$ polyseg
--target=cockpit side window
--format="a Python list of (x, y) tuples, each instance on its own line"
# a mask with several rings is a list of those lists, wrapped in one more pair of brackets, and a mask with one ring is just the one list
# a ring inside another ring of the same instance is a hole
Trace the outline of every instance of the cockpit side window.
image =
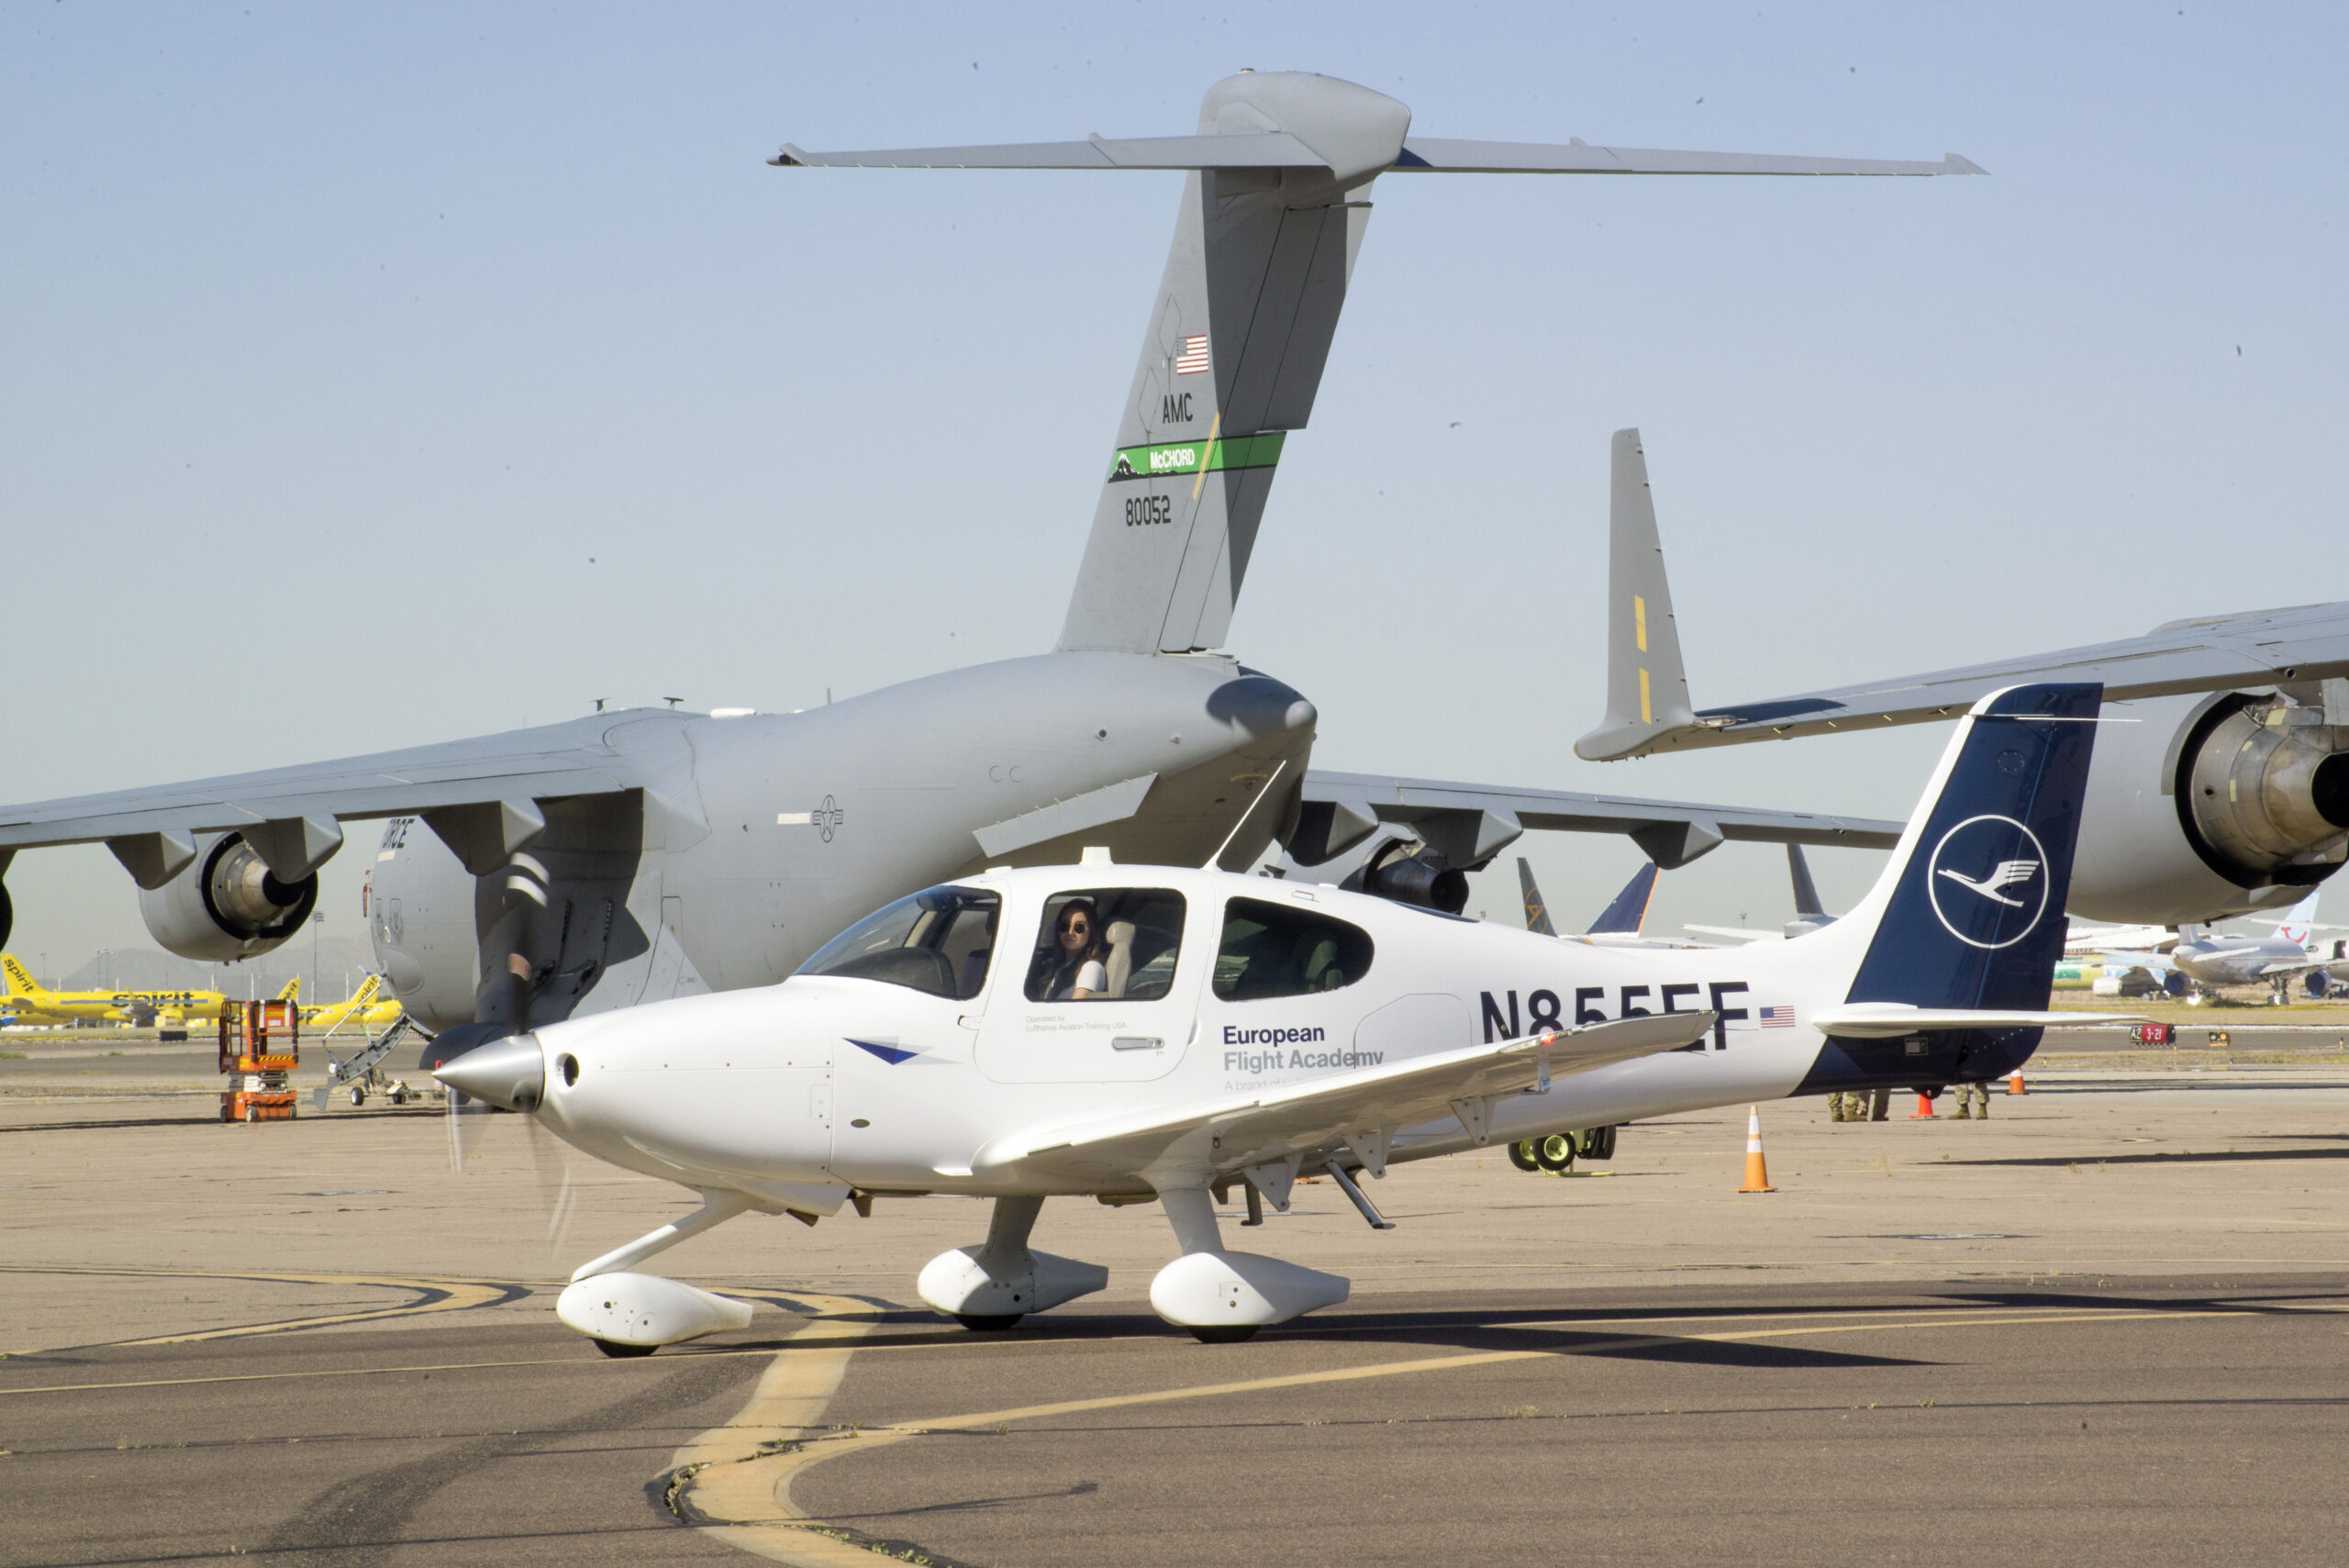
[(1340, 988), (1362, 979), (1371, 964), (1375, 946), (1367, 931), (1312, 910), (1263, 900), (1235, 898), (1228, 900), (1212, 984), (1215, 995), (1228, 1001), (1242, 1001), (1299, 995)]
[(1169, 889), (1115, 888), (1063, 892), (1047, 898), (1037, 943), (1030, 960), (1025, 995), (1032, 1002), (1140, 1001), (1164, 998), (1174, 981), (1186, 906), (1181, 894)]
[(796, 973), (874, 980), (904, 986), (944, 998), (967, 1000), (977, 995), (985, 980), (1000, 913), (1000, 897), (993, 891), (951, 884), (929, 889), (892, 904), (851, 927), (808, 959)]

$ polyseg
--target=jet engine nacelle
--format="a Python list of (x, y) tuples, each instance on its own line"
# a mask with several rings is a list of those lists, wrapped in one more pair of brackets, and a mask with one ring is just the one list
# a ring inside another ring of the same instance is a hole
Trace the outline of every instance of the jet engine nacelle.
[(2097, 737), (2069, 902), (2069, 912), (2093, 919), (2164, 924), (2210, 921), (2291, 904), (2341, 868), (2349, 838), (2349, 729), (2325, 724), (2325, 709), (2237, 691), (2106, 705), (2103, 723)]
[(318, 884), (316, 873), (294, 884), (279, 882), (257, 851), (238, 833), (197, 836), (195, 858), (186, 868), (160, 887), (139, 893), (141, 917), (159, 946), (184, 958), (208, 962), (234, 962), (270, 951), (298, 932), (317, 904)]
[(1450, 866), (1442, 853), (1413, 840), (1389, 839), (1379, 845), (1359, 871), (1340, 884), (1344, 887), (1397, 902), (1458, 915), (1464, 906), (1470, 891), (1465, 873)]

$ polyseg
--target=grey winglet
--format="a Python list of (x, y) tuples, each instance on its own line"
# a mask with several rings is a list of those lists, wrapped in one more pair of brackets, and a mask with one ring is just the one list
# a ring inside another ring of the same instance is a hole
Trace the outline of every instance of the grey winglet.
[(1952, 173), (1987, 176), (1989, 172), (1978, 164), (1960, 154), (1951, 152), (1945, 154), (1944, 161)]
[(1791, 842), (1787, 845), (1793, 897), (1797, 917), (1803, 920), (1819, 920), (1825, 913), (1816, 885), (1799, 845)]
[(1575, 742), (1575, 753), (1586, 760), (1605, 761), (1634, 754), (1661, 737), (1699, 727), (1690, 702), (1640, 435), (1636, 428), (1617, 431), (1612, 441), (1609, 589), (1608, 709), (1600, 726)]

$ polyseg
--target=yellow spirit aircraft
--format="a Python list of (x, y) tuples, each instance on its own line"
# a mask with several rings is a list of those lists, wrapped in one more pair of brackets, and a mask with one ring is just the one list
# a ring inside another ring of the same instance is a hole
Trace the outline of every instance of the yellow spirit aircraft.
[[(0, 983), (6, 985), (0, 1006), (17, 1022), (65, 1022), (91, 1020), (177, 1029), (192, 1022), (214, 1023), (229, 1000), (220, 992), (209, 990), (121, 990), (51, 992), (39, 985), (13, 954), (0, 954)], [(279, 999), (292, 1000), (297, 994), (298, 978), (279, 993)]]
[(333, 1030), (351, 1024), (372, 1032), (389, 1026), (400, 1018), (403, 1010), (397, 1000), (382, 995), (383, 975), (368, 974), (349, 999), (301, 1008), (301, 1022), (305, 1032)]

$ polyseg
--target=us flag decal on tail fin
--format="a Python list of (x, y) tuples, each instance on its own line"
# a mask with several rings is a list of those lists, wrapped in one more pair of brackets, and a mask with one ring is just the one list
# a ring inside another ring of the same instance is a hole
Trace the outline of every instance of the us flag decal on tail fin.
[(1205, 373), (1209, 370), (1208, 340), (1207, 335), (1194, 335), (1184, 338), (1181, 349), (1174, 361), (1175, 374), (1184, 375)]

